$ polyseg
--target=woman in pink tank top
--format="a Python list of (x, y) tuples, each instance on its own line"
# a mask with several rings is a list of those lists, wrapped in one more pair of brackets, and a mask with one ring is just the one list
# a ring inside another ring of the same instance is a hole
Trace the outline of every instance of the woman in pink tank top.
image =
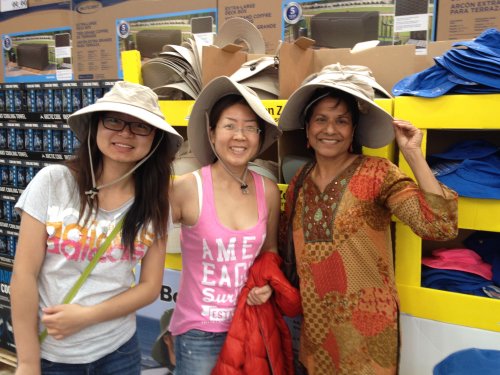
[[(214, 79), (206, 86), (196, 101), (191, 113), (187, 131), (192, 151), (203, 167), (198, 171), (176, 178), (173, 185), (171, 202), (173, 221), (181, 224), (182, 273), (176, 305), (169, 328), (174, 337), (177, 375), (208, 375), (215, 364), (229, 328), (239, 293), (247, 279), (248, 270), (259, 253), (265, 251), (277, 252), (277, 235), (280, 206), (280, 193), (275, 182), (248, 170), (248, 163), (277, 140), (281, 132), (256, 94), (251, 90), (225, 76)], [(258, 305), (268, 300), (272, 292), (270, 285), (251, 290), (247, 302), (251, 305)]]

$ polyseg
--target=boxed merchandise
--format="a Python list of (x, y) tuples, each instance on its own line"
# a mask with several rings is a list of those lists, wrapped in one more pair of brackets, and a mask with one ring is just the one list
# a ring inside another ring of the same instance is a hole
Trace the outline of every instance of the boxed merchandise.
[(201, 17), (210, 21), (210, 31), (215, 31), (216, 9), (216, 0), (189, 0), (181, 1), (127, 0), (112, 2), (104, 2), (80, 1), (73, 1), (73, 46), (74, 76), (76, 80), (111, 79), (122, 78), (120, 55), (122, 51), (138, 49), (146, 60), (159, 55), (164, 44), (174, 44), (179, 45), (197, 31), (197, 19)]
[(411, 44), (424, 49), (431, 38), (434, 1), (430, 0), (396, 0), (368, 1), (364, 0), (342, 1), (325, 0), (320, 2), (316, 0), (273, 0), (264, 2), (252, 0), (219, 0), (218, 5), (219, 16), (218, 23), (219, 28), (228, 20), (234, 17), (241, 17), (251, 22), (260, 31), (265, 42), (265, 53), (275, 53), (278, 47), (279, 41), (293, 42), (302, 36), (316, 40), (316, 47), (325, 48), (352, 48), (356, 43), (369, 40), (379, 40), (381, 45), (406, 44)]
[(13, 330), (11, 317), (10, 298), (10, 285), (12, 273), (12, 266), (0, 263), (0, 347), (10, 352), (15, 353), (15, 346), (13, 334)]
[(338, 62), (344, 65), (364, 65), (369, 67), (378, 83), (390, 93), (395, 83), (407, 76), (434, 65), (433, 57), (441, 54), (451, 47), (452, 42), (448, 41), (429, 43), (426, 55), (417, 54), (415, 45), (381, 46), (359, 50), (354, 50), (346, 48), (328, 49), (313, 49), (314, 41), (307, 38), (300, 38), (293, 43), (283, 43), (279, 53), (280, 69), (280, 97), (286, 100), (307, 76), (320, 70), (324, 66)]
[(435, 40), (447, 40), (470, 39), (475, 38), (488, 28), (500, 28), (500, 3), (497, 1), (471, 0), (439, 0), (435, 18)]
[(59, 80), (72, 78), (71, 64), (64, 66), (65, 60), (71, 62), (71, 47), (59, 47), (60, 35), (70, 35), (71, 13), (71, 2), (52, 1), (34, 2), (30, 1), (29, 8), (0, 14), (3, 61), (3, 69), (0, 69), (0, 82), (38, 82)]

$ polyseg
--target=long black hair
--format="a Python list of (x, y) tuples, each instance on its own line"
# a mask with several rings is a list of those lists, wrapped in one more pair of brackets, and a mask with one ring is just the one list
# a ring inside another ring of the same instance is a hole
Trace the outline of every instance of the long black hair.
[[(146, 228), (151, 223), (156, 237), (165, 237), (167, 233), (167, 227), (169, 212), (169, 189), (172, 173), (172, 164), (175, 154), (168, 146), (167, 135), (163, 134), (161, 130), (157, 129), (152, 144), (152, 149), (159, 141), (159, 145), (147, 160), (132, 174), (135, 186), (135, 197), (132, 205), (126, 214), (122, 231), (122, 241), (126, 249), (133, 253), (135, 239), (142, 227)], [(102, 172), (103, 156), (97, 145), (97, 129), (99, 120), (102, 113), (97, 112), (92, 115), (90, 123), (82, 136), (81, 144), (72, 159), (65, 162), (75, 176), (80, 202), (79, 219), (84, 219), (84, 226), (99, 209), (98, 194), (92, 199), (84, 193), (92, 187), (92, 177), (90, 169), (90, 162), (92, 162), (97, 180)], [(90, 158), (87, 142), (90, 131)]]

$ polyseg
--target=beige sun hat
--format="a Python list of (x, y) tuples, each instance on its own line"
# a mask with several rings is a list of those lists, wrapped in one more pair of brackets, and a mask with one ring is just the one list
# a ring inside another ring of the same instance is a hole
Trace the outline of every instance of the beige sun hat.
[(265, 56), (248, 61), (242, 64), (238, 70), (229, 77), (239, 83), (251, 88), (258, 94), (261, 100), (270, 99), (277, 99), (279, 96), (279, 63), (274, 56)]
[(165, 132), (168, 140), (169, 149), (175, 154), (181, 146), (184, 138), (169, 124), (165, 120), (164, 116), (159, 106), (158, 97), (150, 88), (142, 85), (125, 81), (118, 81), (114, 85), (102, 98), (97, 99), (95, 103), (87, 106), (75, 112), (68, 117), (68, 124), (78, 138), (81, 142), (85, 141), (85, 130), (90, 124), (92, 114), (96, 112), (118, 112), (133, 116)]
[(203, 166), (212, 163), (216, 157), (210, 143), (207, 126), (207, 116), (216, 102), (223, 97), (232, 94), (241, 95), (250, 107), (265, 124), (265, 133), (259, 153), (260, 154), (275, 142), (280, 136), (282, 132), (257, 95), (252, 89), (238, 83), (226, 76), (221, 76), (214, 79), (207, 84), (198, 97), (193, 106), (188, 122), (187, 133), (191, 149), (198, 160)]
[(234, 44), (243, 46), (244, 51), (253, 54), (265, 54), (265, 42), (261, 32), (259, 30), (252, 22), (240, 17), (233, 17), (224, 22), (218, 31), (214, 38), (214, 45), (215, 45), (221, 48), (229, 44)]
[(241, 65), (239, 69), (230, 76), (233, 79), (238, 82), (245, 80), (258, 74), (266, 70), (271, 70), (278, 74), (279, 63), (277, 59), (273, 56), (263, 56), (258, 58), (247, 61)]
[(155, 341), (151, 350), (151, 357), (163, 366), (165, 366), (172, 370), (176, 367), (170, 360), (169, 350), (163, 340), (163, 335), (170, 334), (169, 327), (170, 322), (173, 312), (173, 308), (164, 311), (160, 319), (160, 333), (157, 337)]
[(361, 145), (372, 148), (378, 148), (387, 145), (394, 139), (393, 118), (389, 113), (375, 103), (375, 90), (390, 98), (390, 94), (377, 83), (370, 69), (364, 66), (354, 65), (342, 65), (338, 63), (324, 67), (321, 71), (306, 78), (300, 87), (291, 94), (284, 108), (279, 120), (279, 127), (284, 131), (299, 129), (305, 126), (304, 121), (305, 109), (312, 104), (311, 100), (316, 90), (323, 88), (332, 88), (352, 95), (356, 98), (360, 112), (357, 134), (357, 140)]

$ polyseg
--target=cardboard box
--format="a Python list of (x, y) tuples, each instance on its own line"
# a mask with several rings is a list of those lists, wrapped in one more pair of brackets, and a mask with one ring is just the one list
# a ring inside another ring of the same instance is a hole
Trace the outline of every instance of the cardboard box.
[(124, 0), (115, 2), (74, 1), (73, 23), (74, 33), (74, 45), (73, 58), (75, 62), (74, 73), (76, 80), (104, 79), (111, 79), (122, 78), (120, 55), (121, 51), (138, 49), (143, 51), (143, 59), (154, 57), (161, 49), (164, 44), (178, 44), (190, 37), (197, 24), (192, 22), (200, 17), (213, 19), (213, 28), (215, 32), (215, 24), (217, 15), (216, 0), (157, 1), (153, 0)]
[(253, 23), (261, 33), (265, 42), (265, 47), (266, 53), (271, 54), (275, 53), (282, 35), (282, 19), (281, 15), (282, 5), (282, 0), (268, 0), (264, 1), (254, 0), (218, 0), (218, 29), (228, 20), (235, 17), (241, 17)]
[(203, 47), (202, 58), (202, 81), (203, 87), (214, 78), (223, 75), (229, 76), (238, 70), (242, 64), (251, 59), (248, 53), (242, 51), (240, 46), (232, 45), (233, 44), (221, 48), (214, 46), (207, 46)]
[(304, 79), (311, 74), (320, 71), (324, 66), (338, 62), (344, 65), (364, 65), (369, 67), (372, 71), (376, 80), (389, 92), (398, 81), (407, 76), (425, 69), (434, 65), (433, 57), (440, 55), (451, 48), (452, 42), (448, 41), (429, 43), (426, 55), (416, 54), (416, 46), (410, 45), (379, 46), (357, 51), (348, 48), (328, 49), (313, 49), (314, 41), (307, 38), (300, 38), (293, 43), (283, 43), (279, 51), (280, 71), (280, 98), (287, 99), (294, 90), (298, 88)]
[(378, 39), (382, 45), (405, 44), (413, 44), (420, 48), (425, 48), (432, 33), (432, 19), (434, 12), (434, 0), (391, 0), (374, 1), (366, 0), (338, 1), (328, 0), (320, 2), (316, 0), (270, 0), (266, 1), (248, 0), (219, 0), (218, 5), (219, 18), (218, 28), (231, 18), (236, 17), (244, 18), (253, 23), (260, 31), (264, 39), (266, 47), (266, 53), (275, 54), (280, 41), (293, 42), (300, 37), (309, 37), (317, 42), (316, 47), (339, 48), (351, 48), (360, 41)]
[[(40, 4), (30, 4), (29, 8), (12, 12), (0, 13), (0, 32), (2, 40), (3, 67), (0, 71), (0, 81), (9, 83), (22, 82), (48, 82), (63, 79), (72, 79), (71, 60), (71, 46), (61, 47), (56, 47), (56, 43), (59, 39), (58, 35), (64, 34), (70, 42), (71, 38), (71, 19), (70, 2), (60, 2), (51, 6)], [(47, 50), (43, 58), (39, 57), (33, 61), (33, 56), (23, 54), (23, 48), (26, 53), (27, 46), (39, 45)], [(25, 57), (38, 64), (27, 64)], [(22, 56), (18, 56), (19, 48)]]
[(12, 273), (12, 266), (0, 263), (0, 347), (12, 353), (15, 353), (16, 346), (15, 346), (12, 326), (10, 302), (10, 284)]
[(439, 0), (435, 20), (434, 33), (433, 40), (453, 40), (472, 39), (478, 36), (485, 30), (489, 28), (500, 28), (500, 4), (496, 1), (470, 0)]
[(339, 62), (344, 65), (365, 65), (371, 69), (377, 81), (389, 92), (394, 84), (402, 78), (415, 72), (415, 46), (411, 45), (393, 46), (380, 46), (353, 53), (351, 49), (344, 48), (338, 49), (313, 49), (314, 41), (306, 38), (302, 38), (293, 43), (284, 43), (279, 52), (280, 68), (280, 98), (287, 99), (293, 91), (298, 88), (304, 79), (311, 74), (320, 71), (324, 66)]

